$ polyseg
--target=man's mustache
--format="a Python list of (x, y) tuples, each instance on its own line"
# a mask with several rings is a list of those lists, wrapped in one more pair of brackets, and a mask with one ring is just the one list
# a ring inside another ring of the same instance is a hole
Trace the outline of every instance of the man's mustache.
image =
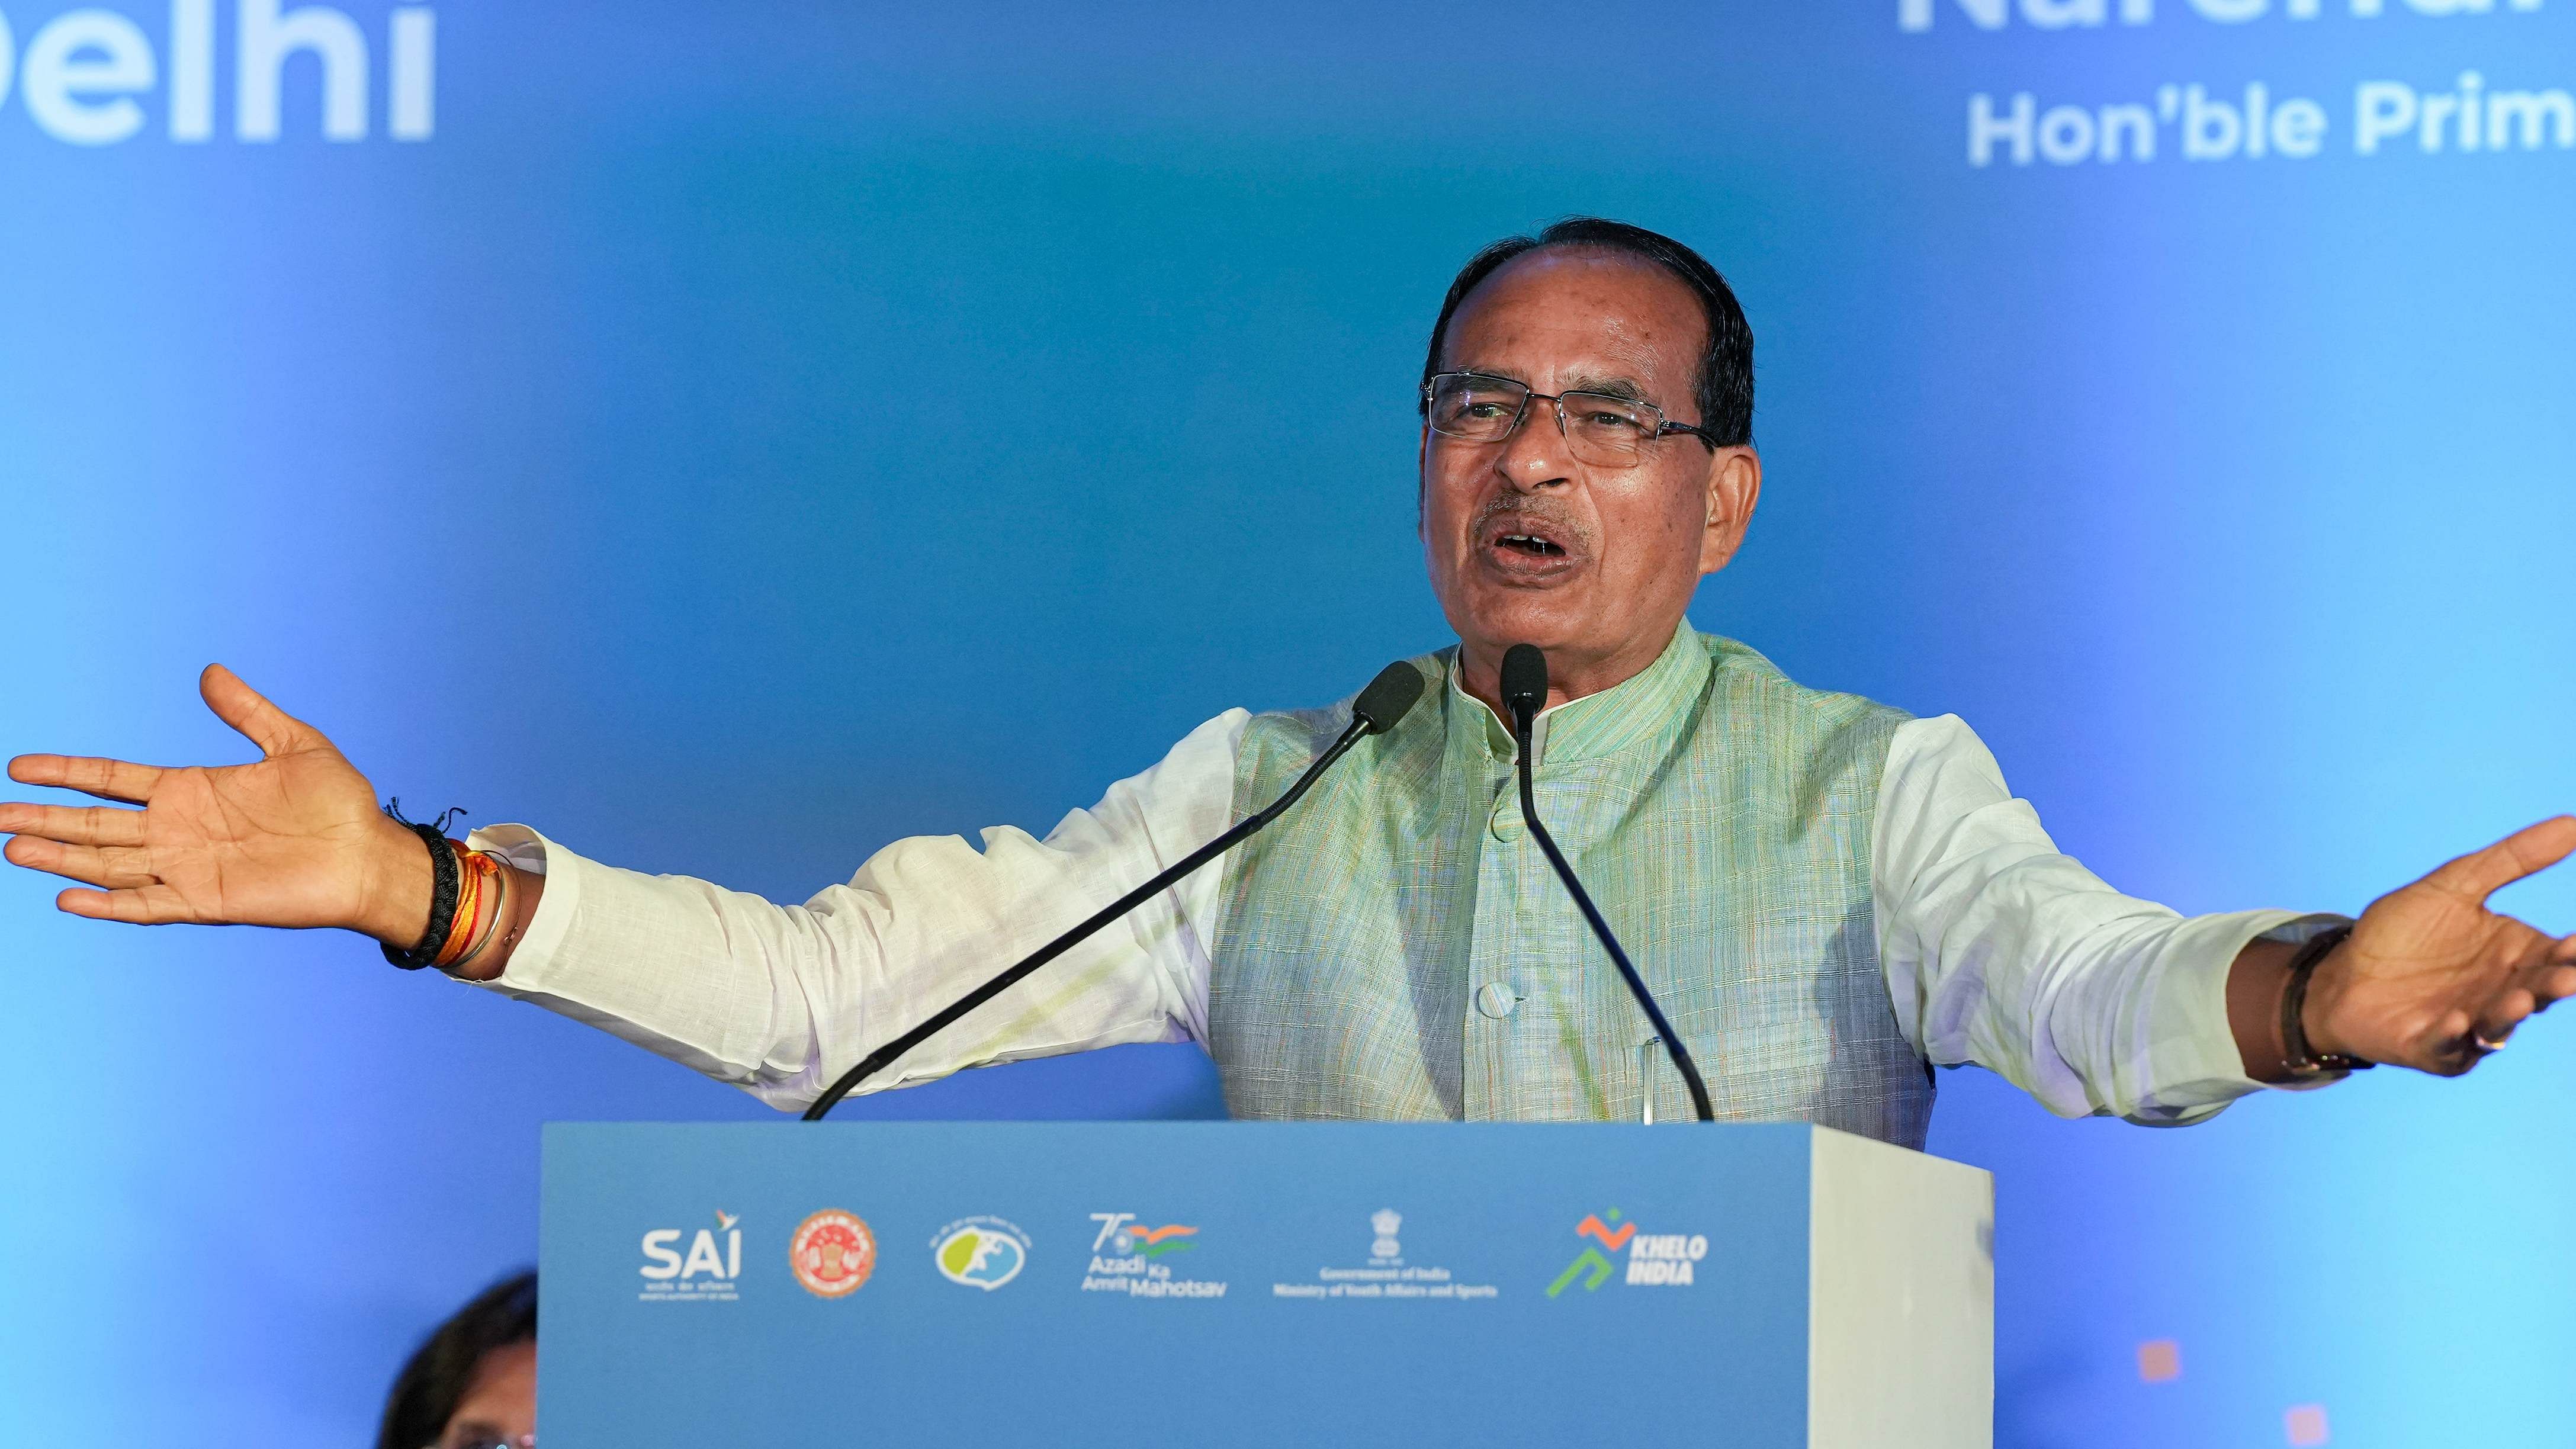
[(1593, 553), (1596, 540), (1590, 527), (1570, 508), (1550, 498), (1517, 496), (1507, 493), (1497, 495), (1479, 508), (1471, 521), (1470, 540), (1484, 538), (1491, 523), (1498, 519), (1508, 518), (1519, 524), (1545, 530), (1546, 535), (1567, 548), (1569, 552)]

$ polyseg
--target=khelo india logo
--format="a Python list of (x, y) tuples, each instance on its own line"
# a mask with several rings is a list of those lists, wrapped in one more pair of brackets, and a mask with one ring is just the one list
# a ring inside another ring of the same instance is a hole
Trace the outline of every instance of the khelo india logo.
[(803, 1220), (792, 1235), (789, 1246), (790, 1266), (798, 1282), (817, 1296), (836, 1299), (854, 1292), (868, 1280), (877, 1259), (874, 1236), (865, 1221), (850, 1212), (834, 1209), (819, 1211)]
[(1578, 1238), (1592, 1240), (1549, 1286), (1545, 1295), (1552, 1300), (1579, 1282), (1586, 1293), (1599, 1290), (1615, 1271), (1611, 1255), (1626, 1250), (1629, 1263), (1623, 1281), (1636, 1286), (1688, 1286), (1694, 1282), (1694, 1265), (1705, 1257), (1709, 1246), (1704, 1234), (1642, 1234), (1636, 1221), (1622, 1221), (1622, 1214), (1614, 1207), (1602, 1214), (1586, 1216), (1574, 1229)]

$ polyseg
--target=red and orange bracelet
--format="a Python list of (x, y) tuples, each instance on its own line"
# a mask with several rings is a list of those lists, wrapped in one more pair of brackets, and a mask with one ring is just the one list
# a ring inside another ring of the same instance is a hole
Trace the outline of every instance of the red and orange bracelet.
[(445, 836), (435, 825), (405, 821), (389, 807), (387, 812), (421, 837), (433, 856), (433, 887), (430, 918), (420, 942), (407, 952), (385, 947), (386, 960), (407, 970), (431, 965), (449, 971), (476, 958), (493, 943), (512, 914), (510, 870), (496, 858)]

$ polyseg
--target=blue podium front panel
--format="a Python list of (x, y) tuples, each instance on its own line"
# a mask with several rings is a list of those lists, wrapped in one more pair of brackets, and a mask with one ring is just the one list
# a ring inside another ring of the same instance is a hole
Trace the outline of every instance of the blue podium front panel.
[(1784, 1449), (1806, 1443), (1811, 1127), (1232, 1123), (870, 1125), (553, 1125), (545, 1136), (539, 1418), (548, 1449), (747, 1445), (1168, 1444), (1706, 1443)]

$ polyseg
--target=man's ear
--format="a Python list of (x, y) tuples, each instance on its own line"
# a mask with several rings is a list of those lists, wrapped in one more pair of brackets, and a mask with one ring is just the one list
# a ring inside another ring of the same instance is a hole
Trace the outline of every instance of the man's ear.
[(1421, 429), (1417, 449), (1417, 538), (1427, 544), (1427, 520), (1428, 450), (1432, 433), (1426, 419)]
[(1707, 485), (1708, 510), (1700, 563), (1702, 575), (1714, 574), (1726, 567), (1743, 543), (1761, 490), (1762, 470), (1758, 454), (1750, 446), (1720, 449), (1711, 459)]

